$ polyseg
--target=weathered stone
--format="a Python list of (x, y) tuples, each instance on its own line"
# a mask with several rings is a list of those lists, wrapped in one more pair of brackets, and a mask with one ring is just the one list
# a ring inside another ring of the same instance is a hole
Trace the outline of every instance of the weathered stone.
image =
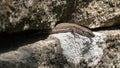
[(96, 66), (96, 68), (113, 68), (111, 67), (119, 68), (120, 66), (120, 62), (119, 64), (120, 60), (120, 29), (115, 29), (117, 30), (113, 29), (110, 30), (104, 30), (98, 31), (103, 33), (106, 34), (107, 38), (106, 42), (106, 46), (105, 47), (103, 56), (101, 60)]
[(77, 4), (75, 10), (76, 11), (72, 13), (72, 22), (77, 22), (84, 25), (89, 27), (92, 28), (105, 27), (107, 26), (120, 25), (119, 20), (120, 22), (120, 0), (75, 0), (78, 2), (76, 2)]
[(107, 26), (119, 25), (120, 17), (120, 1), (118, 0), (86, 0), (88, 1), (80, 0), (44, 0), (8, 0), (1, 0), (0, 3), (0, 32), (13, 32), (29, 30), (35, 30), (40, 29), (42, 33), (43, 31), (41, 30), (49, 30), (54, 27), (54, 26), (56, 23), (67, 22), (71, 22), (78, 23), (82, 25), (86, 26), (90, 28), (106, 27)]
[(46, 0), (1, 0), (0, 9), (0, 33), (1, 31), (12, 32), (21, 31), (33, 29), (50, 29), (51, 23), (54, 23), (58, 21), (63, 12), (63, 11), (66, 7), (65, 8), (66, 4), (66, 1), (64, 0), (48, 0), (50, 1)]
[[(52, 36), (59, 38), (61, 45), (62, 51), (63, 49), (63, 54), (67, 59), (67, 61), (74, 64), (76, 66), (73, 68), (77, 67), (78, 67), (78, 68), (82, 66), (80, 63), (81, 63), (83, 64), (89, 66), (87, 67), (94, 66), (100, 61), (100, 60), (103, 54), (103, 50), (104, 48), (103, 46), (105, 45), (106, 37), (104, 34), (97, 33), (93, 33), (95, 34), (95, 37), (91, 38), (90, 38), (83, 36), (79, 35), (81, 36), (78, 35), (77, 37), (70, 33), (65, 33), (67, 34), (63, 33), (58, 33), (60, 34), (53, 34)], [(84, 59), (85, 64), (83, 62)]]
[[(24, 67), (22, 68), (47, 68), (45, 67), (50, 68), (67, 68), (82, 67), (86, 67), (95, 66), (101, 58), (103, 54), (103, 49), (105, 48), (101, 47), (104, 45), (106, 38), (105, 34), (95, 33), (95, 37), (91, 38), (84, 36), (78, 34), (78, 36), (74, 36), (72, 33), (68, 32), (69, 33), (63, 33), (53, 34), (51, 35), (45, 40), (36, 41), (36, 42), (23, 46), (14, 51), (10, 51), (5, 53), (1, 53), (0, 56), (0, 67), (3, 68), (16, 68), (16, 67), (20, 68)], [(92, 57), (96, 57), (97, 58), (92, 58)], [(20, 41), (19, 42), (20, 44)]]
[[(100, 30), (97, 32), (103, 33), (107, 36), (106, 45), (106, 47), (113, 46), (111, 45), (116, 45), (120, 44), (120, 29), (117, 28), (116, 30), (116, 27), (111, 27), (111, 28), (104, 30)], [(114, 28), (114, 29), (113, 30), (113, 28)]]
[[(110, 30), (112, 28), (107, 28), (108, 30), (99, 31), (97, 30), (102, 30), (101, 28), (99, 29), (94, 29), (100, 32), (104, 33), (103, 34), (99, 33), (95, 33), (95, 37), (91, 39), (90, 38), (79, 35), (78, 34), (78, 38), (74, 37), (71, 33), (66, 33), (54, 34), (45, 40), (40, 40), (44, 38), (40, 35), (35, 37), (35, 40), (32, 34), (30, 39), (33, 39), (28, 41), (29, 37), (25, 37), (29, 35), (25, 34), (24, 36), (19, 36), (22, 34), (20, 34), (13, 39), (14, 34), (12, 35), (8, 38), (5, 38), (9, 35), (1, 36), (1, 33), (0, 35), (0, 49), (0, 68), (43, 68), (41, 67), (48, 68), (72, 68), (76, 67), (77, 68), (81, 67), (86, 68), (86, 67), (107, 68), (114, 67), (119, 68), (120, 66), (120, 46), (119, 48), (120, 42), (120, 28), (116, 29), (117, 30)], [(69, 22), (77, 23), (86, 26), (90, 28), (94, 28), (110, 26), (118, 25), (119, 28), (120, 23), (119, 24), (120, 18), (120, 1), (118, 0), (0, 0), (0, 32), (15, 32), (29, 30), (35, 30), (39, 29), (42, 30), (41, 32), (50, 30), (56, 23)], [(20, 46), (18, 49), (14, 50), (16, 46)], [(9, 48), (3, 47), (2, 51), (2, 46), (9, 46), (7, 47)], [(57, 40), (56, 38), (52, 37), (57, 37)], [(13, 43), (10, 42), (12, 41)], [(79, 48), (82, 47), (84, 48)], [(4, 52), (7, 51), (9, 52)]]
[(36, 42), (32, 44), (27, 45), (19, 48), (15, 51), (11, 51), (3, 54), (0, 54), (0, 68), (17, 68), (15, 67), (20, 68), (29, 68), (48, 67), (46, 66), (52, 67), (52, 68), (57, 66), (58, 63), (61, 63), (58, 65), (64, 65), (65, 61), (66, 61), (63, 55), (62, 56), (60, 45), (57, 45), (58, 41), (57, 43), (57, 40), (53, 39), (55, 40), (50, 39), (52, 40), (40, 41)]

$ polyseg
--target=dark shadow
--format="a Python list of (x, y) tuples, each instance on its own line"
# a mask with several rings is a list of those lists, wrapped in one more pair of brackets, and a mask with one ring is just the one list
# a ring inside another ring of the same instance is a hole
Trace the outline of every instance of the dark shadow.
[(15, 33), (9, 34), (11, 33), (7, 33), (3, 32), (5, 33), (0, 33), (0, 53), (6, 52), (9, 51), (18, 49), (21, 45), (22, 46), (33, 43), (37, 41), (43, 40), (47, 38), (48, 36), (48, 34), (43, 33), (39, 33), (39, 30), (30, 30), (32, 31), (21, 32)]
[(102, 27), (97, 28), (93, 29), (90, 30), (94, 31), (98, 31), (107, 30), (119, 30), (120, 29), (120, 25), (116, 25), (114, 26)]

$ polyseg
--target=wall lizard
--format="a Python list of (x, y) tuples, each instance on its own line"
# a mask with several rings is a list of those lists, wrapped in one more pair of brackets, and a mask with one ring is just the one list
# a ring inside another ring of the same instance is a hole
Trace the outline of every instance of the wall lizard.
[(58, 33), (71, 32), (74, 34), (77, 33), (84, 36), (93, 37), (95, 36), (93, 32), (89, 29), (79, 25), (72, 23), (61, 23), (57, 25), (52, 29), (51, 33), (53, 33), (51, 34)]

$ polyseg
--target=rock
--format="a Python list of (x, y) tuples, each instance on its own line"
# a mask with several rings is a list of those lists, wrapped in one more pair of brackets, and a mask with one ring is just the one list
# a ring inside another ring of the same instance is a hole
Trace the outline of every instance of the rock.
[(69, 32), (65, 33), (63, 33), (53, 34), (49, 36), (46, 40), (41, 40), (34, 43), (29, 44), (18, 48), (18, 49), (14, 51), (10, 51), (5, 53), (1, 53), (0, 56), (0, 67), (3, 68), (16, 68), (16, 67), (20, 68), (24, 67), (22, 68), (47, 68), (45, 67), (50, 68), (67, 68), (82, 67), (88, 67), (95, 66), (101, 58), (103, 54), (103, 50), (104, 48), (103, 46), (105, 42), (106, 38), (107, 37), (103, 34), (99, 33), (95, 33), (96, 36), (93, 38), (89, 38), (85, 36), (79, 35), (78, 36), (78, 37), (75, 36)]
[[(28, 34), (30, 34), (31, 33), (26, 34), (23, 36), (20, 34), (14, 37), (14, 34), (10, 34), (10, 37), (8, 37), (8, 34), (4, 36), (0, 35), (0, 45), (3, 46), (0, 50), (0, 68), (53, 68), (72, 68), (77, 67), (75, 68), (83, 67), (81, 68), (92, 67), (102, 67), (106, 68), (113, 67), (120, 67), (119, 61), (120, 57), (120, 52), (119, 54), (120, 48), (119, 46), (120, 42), (120, 28), (114, 30), (108, 29), (110, 30), (104, 31), (109, 28), (105, 28), (102, 32), (97, 30), (102, 30), (102, 29), (98, 27), (105, 27), (117, 25), (119, 28), (120, 22), (119, 24), (120, 18), (120, 1), (118, 0), (96, 0), (50, 0), (13, 0), (1, 0), (0, 3), (0, 33), (2, 32), (9, 32), (9, 33), (22, 31), (26, 32), (28, 30), (38, 30), (42, 33), (47, 32), (57, 24), (64, 22), (66, 22), (71, 23), (71, 22), (80, 24), (92, 29), (96, 30), (99, 32), (94, 32), (95, 36), (94, 38), (89, 38), (85, 36), (79, 35), (77, 37), (70, 33), (71, 32), (65, 33), (63, 33), (53, 34), (48, 37), (44, 37), (45, 40), (43, 40), (43, 35), (40, 35), (34, 38), (32, 34), (30, 39)], [(9, 46), (6, 48), (7, 47), (4, 48), (4, 46)], [(16, 46), (19, 46), (17, 50)]]
[(76, 35), (75, 37), (74, 35), (70, 33), (65, 33), (67, 34), (63, 33), (58, 33), (60, 34), (53, 34), (52, 36), (59, 38), (61, 45), (62, 51), (63, 49), (63, 54), (67, 59), (68, 62), (72, 63), (76, 66), (77, 66), (81, 67), (80, 62), (81, 64), (84, 59), (84, 61), (88, 67), (91, 66), (95, 66), (101, 58), (103, 54), (103, 51), (104, 47), (103, 47), (105, 42), (106, 36), (103, 34), (98, 33), (94, 33), (95, 35), (95, 37), (91, 38), (90, 38), (83, 36), (79, 35), (76, 39)]
[(120, 66), (120, 62), (119, 64), (120, 60), (120, 29), (113, 29), (113, 28), (110, 30), (102, 30), (98, 32), (104, 33), (107, 37), (106, 44), (105, 50), (104, 48), (104, 53), (101, 60), (96, 66), (96, 68), (113, 68), (111, 67), (119, 68)]
[(45, 29), (50, 29), (51, 23), (53, 24), (58, 21), (58, 20), (62, 14), (63, 10), (64, 10), (66, 5), (66, 1), (64, 0), (60, 1), (62, 0), (51, 0), (49, 1), (45, 0), (39, 1), (41, 0), (18, 0), (20, 1), (16, 0), (1, 0), (0, 9), (0, 32), (5, 32), (3, 31), (10, 32), (15, 32), (29, 30)]
[(105, 27), (108, 26), (119, 25), (120, 17), (120, 1), (118, 0), (106, 0), (100, 1), (90, 0), (86, 1), (82, 0), (69, 0), (71, 1), (65, 0), (48, 0), (50, 1), (44, 0), (18, 0), (1, 0), (0, 3), (0, 32), (14, 32), (30, 30), (37, 30), (39, 29), (42, 33), (44, 30), (48, 30), (47, 31), (54, 27), (55, 25), (56, 24), (64, 22), (72, 22), (80, 24), (88, 27), (91, 28)]
[[(17, 68), (15, 67), (22, 68), (37, 68), (43, 66), (41, 67), (53, 66), (51, 67), (55, 66), (57, 63), (61, 62), (60, 66), (62, 63), (66, 63), (63, 61), (65, 61), (61, 53), (61, 51), (59, 45), (56, 45), (57, 41), (56, 43), (57, 40), (54, 40), (50, 39), (52, 40), (47, 41), (49, 40), (43, 41), (39, 41), (32, 44), (27, 45), (19, 48), (15, 51), (11, 51), (6, 53), (0, 54), (0, 68)], [(55, 65), (54, 64), (55, 62)]]
[(90, 28), (106, 27), (110, 26), (119, 25), (120, 25), (119, 20), (120, 22), (120, 1), (118, 0), (102, 0), (98, 1), (94, 0), (86, 0), (88, 1), (84, 0), (86, 1), (82, 0), (76, 0), (77, 6), (76, 4), (75, 12), (72, 13), (72, 19), (70, 19), (74, 22), (80, 22), (78, 23), (86, 26)]

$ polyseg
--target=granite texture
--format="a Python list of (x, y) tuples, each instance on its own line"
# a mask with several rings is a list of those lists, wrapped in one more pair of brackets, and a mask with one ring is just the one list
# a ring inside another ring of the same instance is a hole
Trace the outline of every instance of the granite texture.
[(0, 32), (16, 32), (30, 30), (37, 30), (39, 29), (42, 33), (44, 30), (48, 30), (47, 31), (54, 27), (55, 25), (56, 24), (64, 22), (67, 22), (78, 23), (78, 24), (86, 26), (90, 28), (94, 28), (110, 26), (116, 25), (120, 25), (119, 23), (120, 19), (120, 1), (118, 0), (82, 0), (46, 0), (1, 0), (0, 3)]
[[(70, 32), (65, 32), (67, 33), (62, 33), (52, 34), (46, 39), (42, 40), (42, 38), (40, 41), (40, 35), (37, 36), (39, 40), (38, 42), (37, 40), (32, 43), (28, 43), (27, 41), (27, 44), (23, 46), (21, 46), (13, 50), (13, 49), (8, 50), (8, 52), (5, 51), (0, 54), (0, 67), (3, 68), (7, 68), (9, 67), (14, 68), (18, 67), (19, 68), (38, 68), (72, 68), (76, 67), (77, 68), (81, 67), (85, 68), (88, 67), (92, 67), (96, 66), (101, 59), (101, 56), (102, 58), (104, 52), (103, 51), (105, 47), (104, 47), (107, 36), (105, 34), (101, 33), (94, 32), (95, 36), (96, 37), (90, 38), (89, 37), (77, 34), (77, 36), (75, 36)], [(20, 44), (20, 43), (24, 43), (23, 42), (19, 40), (15, 40), (18, 41), (20, 46), (24, 44)], [(18, 44), (17, 42), (13, 41), (14, 44)], [(5, 43), (9, 46), (11, 44), (9, 43)]]

